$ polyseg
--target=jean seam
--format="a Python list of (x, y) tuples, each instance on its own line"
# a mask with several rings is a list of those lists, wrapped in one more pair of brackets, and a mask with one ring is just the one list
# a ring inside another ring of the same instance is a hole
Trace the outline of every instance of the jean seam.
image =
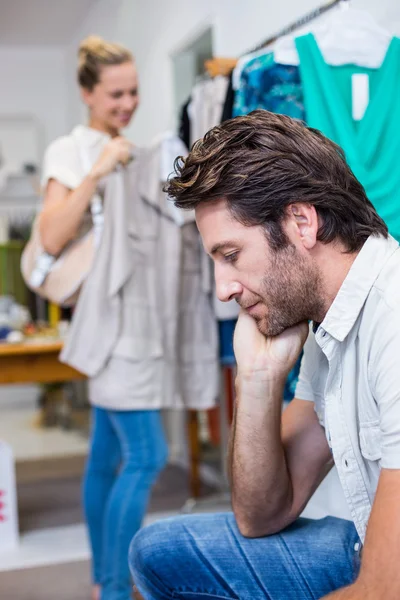
[[(157, 598), (153, 596), (149, 597), (148, 598), (147, 589), (154, 587), (154, 583), (149, 580), (143, 572), (140, 575), (141, 579), (146, 583), (146, 589), (142, 589), (140, 582), (138, 583), (133, 576), (134, 583), (140, 594), (147, 600), (160, 600), (160, 593), (161, 595), (161, 600), (169, 600), (169, 598), (161, 589), (157, 590), (158, 597)], [(171, 590), (167, 592), (173, 597), (174, 592)], [(159, 579), (155, 574), (154, 576), (155, 579)], [(161, 580), (160, 583), (162, 586)], [(145, 594), (146, 591), (146, 596)]]
[[(227, 584), (221, 576), (213, 567), (209, 560), (202, 554), (199, 548), (198, 548), (191, 532), (184, 526), (185, 531), (190, 538), (192, 542), (195, 553), (201, 558), (201, 562), (206, 562), (208, 567), (214, 575), (219, 582), (222, 587)], [(226, 597), (230, 600), (239, 600), (235, 593), (233, 597)]]
[[(143, 418), (149, 419), (151, 416), (150, 412), (141, 411), (139, 422), (138, 433), (138, 439), (141, 440), (140, 447), (140, 453), (146, 465), (148, 463), (150, 446), (152, 444), (143, 443)], [(128, 451), (129, 447), (128, 435), (127, 437), (120, 427), (121, 434), (121, 438), (126, 446)], [(140, 479), (144, 474), (142, 469), (138, 478), (136, 482), (136, 486)], [(128, 504), (128, 500), (124, 505), (125, 511)], [(141, 523), (139, 527), (140, 529), (144, 516), (144, 512), (143, 514)], [(154, 427), (154, 423), (152, 423), (151, 428), (152, 430)], [(121, 519), (120, 530), (122, 526), (122, 518)], [(128, 556), (126, 556), (126, 560), (128, 561)], [(131, 488), (134, 486), (130, 486), (130, 490)], [(116, 564), (120, 564), (119, 562)]]
[(316, 600), (315, 596), (312, 590), (309, 586), (307, 581), (302, 573), (294, 556), (284, 539), (279, 533), (278, 538), (281, 542), (292, 560), (295, 567), (296, 578), (300, 585), (304, 586), (305, 590), (309, 592), (310, 596), (313, 600)]
[(270, 596), (265, 589), (251, 564), (241, 546), (237, 541), (235, 534), (228, 519), (226, 521), (229, 530), (233, 536), (237, 545), (239, 552), (243, 558), (245, 563), (248, 567), (256, 582), (260, 590), (264, 595), (267, 593), (266, 600), (270, 600)]
[(201, 590), (195, 590), (187, 589), (183, 591), (172, 591), (172, 598), (182, 598), (188, 595), (200, 595), (206, 598), (213, 598), (216, 600), (239, 600), (235, 595), (235, 597), (231, 596), (221, 596), (220, 594), (216, 594), (205, 592)]
[[(115, 429), (116, 430), (120, 440), (122, 451), (122, 457), (124, 454), (124, 448), (129, 452), (129, 441), (118, 421), (115, 417), (114, 413), (110, 411), (110, 417)], [(121, 507), (120, 513), (121, 517), (117, 534), (117, 540), (121, 537), (120, 533), (123, 526), (123, 516), (126, 511), (126, 507), (129, 505), (131, 494), (127, 492), (125, 501)], [(117, 548), (116, 552), (117, 554), (117, 560), (115, 560), (113, 573), (115, 585), (118, 585), (119, 577), (119, 571), (121, 566), (120, 553)], [(148, 417), (150, 411), (140, 411), (140, 418), (137, 424), (138, 429), (137, 433), (138, 439), (143, 440), (142, 434), (143, 426), (143, 417)], [(149, 448), (150, 444), (146, 444), (140, 443), (140, 453), (146, 455), (142, 457), (146, 463), (148, 462)], [(127, 491), (128, 492), (136, 485), (140, 479), (140, 477), (136, 478), (132, 478), (132, 482)], [(139, 475), (143, 475), (143, 470), (141, 470)], [(127, 555), (126, 560), (128, 565), (128, 557)], [(125, 461), (126, 464), (129, 461)]]
[[(122, 458), (124, 458), (124, 447), (126, 444), (126, 440), (123, 434), (123, 428), (119, 427), (118, 420), (114, 418), (114, 414), (110, 412), (110, 418), (116, 431), (120, 441), (121, 451)], [(120, 558), (119, 544), (117, 544), (116, 552), (117, 556), (116, 560), (114, 562), (113, 576), (114, 582), (114, 591), (116, 591), (115, 586), (117, 586), (119, 578)], [(125, 500), (120, 507), (120, 521), (117, 533), (117, 540), (121, 539), (120, 533), (123, 519), (122, 515), (125, 513), (126, 507), (129, 502), (130, 498), (130, 494), (126, 494)], [(118, 475), (119, 478), (121, 476), (121, 472)], [(125, 465), (121, 468), (123, 469)]]
[[(87, 484), (88, 479), (90, 476), (92, 469), (96, 469), (93, 466), (93, 441), (98, 435), (99, 427), (104, 429), (104, 425), (99, 423), (107, 422), (107, 426), (112, 436), (116, 443), (117, 447), (118, 456), (120, 456), (119, 445), (119, 441), (110, 421), (109, 411), (97, 407), (93, 407), (92, 412), (90, 437), (92, 441), (86, 463), (84, 477), (84, 489)], [(94, 551), (94, 547), (93, 546), (92, 567), (92, 575), (93, 583), (100, 585), (102, 584), (104, 569), (103, 563), (104, 557), (103, 549), (104, 545), (102, 542), (101, 546), (101, 554), (97, 571), (98, 578), (96, 575)], [(86, 514), (86, 502), (85, 497), (87, 492), (83, 489), (83, 502), (85, 513), (85, 519), (88, 524), (88, 520)], [(102, 532), (101, 537), (102, 541), (104, 540), (104, 532)], [(88, 535), (90, 539), (90, 531), (88, 525)], [(100, 527), (104, 528), (104, 522)], [(110, 489), (111, 490), (113, 486), (112, 482)]]

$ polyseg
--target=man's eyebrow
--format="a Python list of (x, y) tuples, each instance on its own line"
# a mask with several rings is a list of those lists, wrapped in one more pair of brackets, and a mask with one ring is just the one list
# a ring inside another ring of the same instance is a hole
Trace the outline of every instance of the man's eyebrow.
[(238, 245), (237, 241), (231, 240), (229, 241), (228, 241), (217, 243), (211, 248), (210, 255), (213, 256), (219, 252), (228, 248), (231, 248)]

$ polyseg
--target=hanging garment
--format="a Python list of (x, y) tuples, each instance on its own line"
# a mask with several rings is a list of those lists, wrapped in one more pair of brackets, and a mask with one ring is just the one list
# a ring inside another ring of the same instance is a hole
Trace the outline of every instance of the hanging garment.
[(256, 109), (263, 109), (280, 114), (285, 114), (294, 118), (304, 120), (303, 94), (298, 67), (275, 64), (273, 54), (260, 56), (249, 62), (243, 70), (240, 85), (235, 95), (234, 110), (234, 116), (243, 116)]
[(377, 24), (368, 12), (349, 8), (347, 2), (344, 9), (340, 7), (321, 23), (313, 23), (311, 29), (301, 32), (297, 32), (296, 36), (291, 35), (280, 38), (274, 45), (274, 59), (277, 63), (295, 66), (301, 62), (297, 51), (295, 39), (310, 32), (314, 34), (325, 61), (332, 66), (351, 64), (363, 67), (379, 68), (382, 64), (392, 38), (390, 33)]
[(93, 268), (82, 289), (61, 360), (90, 376), (89, 395), (92, 404), (113, 410), (154, 409), (163, 407), (205, 409), (214, 406), (219, 392), (217, 326), (209, 296), (204, 292), (202, 284), (202, 251), (198, 232), (193, 219), (183, 219), (179, 224), (175, 221), (165, 193), (161, 177), (163, 152), (161, 143), (137, 152), (135, 160), (123, 170), (113, 173), (107, 178), (104, 194), (104, 231)]
[(228, 85), (227, 89), (224, 103), (220, 122), (223, 122), (232, 118), (233, 114), (234, 97), (233, 80), (233, 71), (229, 77)]
[(271, 53), (271, 48), (262, 48), (262, 49), (253, 53), (248, 54), (239, 58), (235, 67), (232, 74), (232, 86), (235, 91), (239, 89), (241, 85), (241, 81), (244, 71), (248, 69), (251, 64), (257, 64), (259, 58), (262, 62), (265, 56), (269, 57)]
[[(223, 76), (218, 76), (213, 79), (207, 79), (198, 83), (192, 91), (191, 100), (188, 110), (190, 118), (190, 122), (191, 144), (202, 137), (213, 127), (220, 124), (228, 88), (229, 81), (227, 77)], [(212, 275), (211, 260), (206, 256), (206, 262), (209, 262), (208, 267), (204, 266), (209, 274), (208, 279), (212, 290), (214, 311), (218, 320), (236, 319), (239, 313), (239, 305), (234, 301), (226, 302), (222, 302), (217, 298)]]
[(191, 101), (188, 109), (190, 120), (191, 145), (200, 138), (203, 138), (207, 131), (220, 123), (228, 85), (228, 78), (224, 76), (218, 76), (213, 79), (206, 79), (196, 84), (193, 89), (191, 96)]
[(188, 108), (191, 102), (191, 98), (189, 98), (182, 107), (180, 113), (179, 121), (178, 132), (179, 137), (185, 145), (188, 150), (190, 147), (191, 134), (190, 133), (190, 120), (188, 112)]
[[(400, 199), (400, 172), (398, 166), (398, 158), (400, 154), (400, 76), (400, 38), (393, 38), (380, 69), (370, 69), (349, 65), (333, 67), (325, 63), (315, 38), (311, 33), (296, 39), (296, 47), (301, 60), (300, 67), (308, 125), (319, 130), (343, 148), (347, 161), (355, 175), (365, 188), (368, 197), (387, 224), (390, 232), (396, 239), (400, 239), (400, 217), (398, 208)], [(352, 78), (355, 74), (369, 78), (369, 102), (364, 115), (359, 121), (354, 120), (352, 113)]]

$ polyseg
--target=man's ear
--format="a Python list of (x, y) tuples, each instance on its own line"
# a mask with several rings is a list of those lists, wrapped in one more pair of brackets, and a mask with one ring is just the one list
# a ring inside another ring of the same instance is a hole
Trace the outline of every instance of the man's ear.
[(319, 227), (318, 219), (318, 215), (314, 206), (306, 203), (299, 202), (289, 205), (287, 214), (288, 224), (292, 233), (298, 241), (300, 241), (307, 250), (311, 250), (315, 245), (317, 241), (317, 235)]

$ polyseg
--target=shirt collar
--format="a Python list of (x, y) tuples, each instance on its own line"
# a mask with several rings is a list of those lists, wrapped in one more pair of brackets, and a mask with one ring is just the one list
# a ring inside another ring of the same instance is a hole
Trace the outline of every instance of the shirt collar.
[(364, 244), (352, 265), (348, 274), (338, 292), (320, 327), (337, 340), (342, 342), (352, 329), (370, 292), (373, 285), (387, 261), (398, 248), (399, 244), (393, 237), (373, 236), (371, 235)]

